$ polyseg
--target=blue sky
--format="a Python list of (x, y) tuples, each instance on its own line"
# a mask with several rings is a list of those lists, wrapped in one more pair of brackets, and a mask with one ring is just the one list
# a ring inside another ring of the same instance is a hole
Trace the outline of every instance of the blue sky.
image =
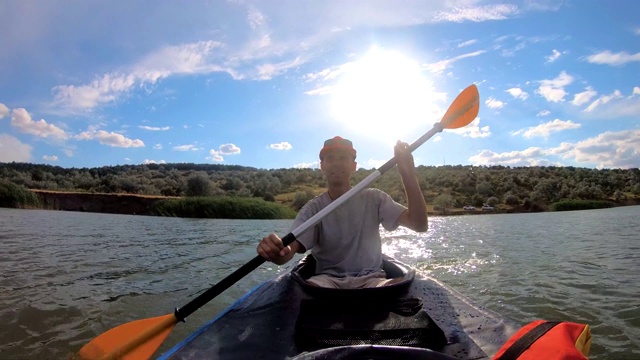
[(456, 95), (470, 84), (477, 84), (482, 104), (476, 121), (461, 130), (444, 130), (414, 152), (417, 165), (442, 165), (573, 166), (595, 168), (632, 168), (640, 166), (640, 1), (553, 0), (305, 1), (66, 1), (2, 0), (0, 6), (0, 162), (20, 161), (71, 167), (92, 167), (128, 164), (190, 162), (242, 165), (266, 169), (318, 166), (318, 151), (325, 139), (338, 135), (351, 139), (357, 148), (359, 167), (376, 168), (392, 156), (395, 140), (414, 141), (438, 122)]

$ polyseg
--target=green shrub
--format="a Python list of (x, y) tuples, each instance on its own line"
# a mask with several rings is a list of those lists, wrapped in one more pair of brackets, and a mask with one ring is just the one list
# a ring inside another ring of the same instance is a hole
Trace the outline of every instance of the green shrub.
[(11, 182), (4, 180), (0, 180), (0, 207), (17, 208), (36, 208), (41, 206), (41, 201), (37, 195), (22, 185), (17, 185)]
[(613, 204), (610, 202), (602, 200), (581, 200), (574, 199), (570, 200), (564, 200), (551, 204), (550, 209), (553, 211), (560, 211), (583, 210), (593, 209), (608, 208), (613, 207)]
[(153, 215), (164, 216), (192, 218), (214, 218), (237, 219), (293, 219), (297, 212), (283, 205), (256, 198), (240, 197), (188, 197), (190, 198), (172, 199), (168, 199), (159, 201), (154, 204), (151, 211)]

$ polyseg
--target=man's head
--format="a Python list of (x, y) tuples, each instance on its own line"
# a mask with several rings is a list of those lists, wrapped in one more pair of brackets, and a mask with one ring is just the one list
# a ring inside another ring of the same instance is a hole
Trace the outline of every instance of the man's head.
[(323, 147), (320, 152), (319, 157), (322, 162), (326, 154), (333, 153), (346, 153), (350, 154), (353, 158), (354, 161), (357, 153), (353, 146), (352, 142), (339, 136), (336, 136), (332, 138), (325, 141)]

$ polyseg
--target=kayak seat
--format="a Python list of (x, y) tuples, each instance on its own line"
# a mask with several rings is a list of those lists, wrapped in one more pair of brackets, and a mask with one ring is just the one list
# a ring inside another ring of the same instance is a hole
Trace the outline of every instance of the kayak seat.
[(415, 276), (415, 270), (403, 264), (388, 256), (383, 256), (383, 268), (387, 278), (400, 278), (401, 280), (385, 286), (372, 288), (348, 289), (339, 289), (318, 287), (306, 281), (306, 280), (315, 275), (316, 267), (316, 260), (312, 254), (308, 254), (295, 265), (291, 272), (292, 278), (310, 295), (317, 297), (336, 297), (356, 300), (373, 296), (377, 299), (394, 299), (406, 293), (413, 281)]

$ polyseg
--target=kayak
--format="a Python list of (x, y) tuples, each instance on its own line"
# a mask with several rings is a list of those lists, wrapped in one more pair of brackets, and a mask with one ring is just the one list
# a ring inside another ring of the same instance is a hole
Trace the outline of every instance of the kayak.
[[(312, 255), (308, 255), (288, 271), (254, 288), (209, 322), (159, 357), (164, 360), (191, 359), (291, 359), (304, 360), (360, 358), (392, 359), (396, 358), (431, 359), (490, 359), (522, 325), (479, 305), (435, 279), (392, 258), (385, 257), (383, 266), (388, 278), (396, 279), (394, 283), (378, 288), (348, 289), (329, 289), (312, 286), (305, 280), (315, 272), (315, 263)], [(398, 320), (408, 325), (398, 327)]]

